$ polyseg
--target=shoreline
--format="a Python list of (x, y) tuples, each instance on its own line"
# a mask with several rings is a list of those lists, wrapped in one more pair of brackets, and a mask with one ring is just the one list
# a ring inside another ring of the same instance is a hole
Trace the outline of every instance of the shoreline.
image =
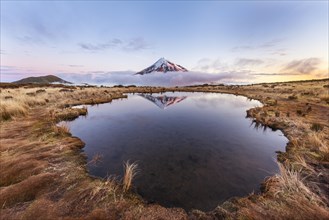
[[(32, 216), (37, 217), (44, 214), (41, 210), (47, 209), (49, 219), (53, 217), (69, 217), (76, 220), (85, 215), (91, 219), (100, 216), (104, 219), (119, 218), (125, 219), (156, 218), (179, 219), (198, 219), (225, 218), (251, 217), (256, 219), (304, 216), (306, 218), (316, 213), (317, 220), (329, 215), (328, 207), (329, 201), (325, 187), (329, 180), (327, 176), (316, 176), (329, 171), (328, 155), (320, 150), (320, 144), (317, 148), (304, 146), (301, 150), (299, 146), (302, 142), (308, 143), (307, 136), (308, 131), (301, 117), (307, 118), (306, 123), (314, 121), (323, 126), (319, 133), (327, 133), (329, 125), (324, 116), (329, 114), (329, 104), (322, 103), (318, 104), (313, 96), (306, 100), (298, 94), (297, 100), (287, 98), (295, 92), (279, 94), (267, 90), (263, 85), (274, 85), (270, 83), (266, 84), (241, 86), (209, 86), (170, 88), (140, 87), (118, 88), (86, 88), (78, 90), (62, 92), (65, 102), (50, 98), (46, 103), (33, 105), (26, 115), (17, 116), (8, 121), (1, 121), (1, 173), (5, 180), (1, 182), (0, 193), (1, 197), (0, 204), (2, 208), (1, 219), (27, 218)], [(240, 95), (260, 101), (264, 106), (249, 109), (246, 114), (261, 124), (281, 130), (289, 141), (286, 147), (286, 151), (279, 154), (277, 158), (288, 170), (297, 170), (301, 177), (296, 183), (303, 178), (309, 192), (304, 192), (303, 185), (296, 185), (301, 194), (308, 194), (302, 198), (289, 189), (288, 183), (283, 182), (276, 175), (265, 180), (261, 189), (262, 193), (240, 198), (234, 198), (225, 202), (212, 211), (207, 213), (196, 210), (187, 213), (179, 208), (165, 208), (158, 205), (145, 203), (142, 198), (132, 192), (124, 193), (117, 182), (110, 180), (101, 180), (92, 178), (86, 170), (86, 160), (80, 152), (83, 142), (79, 139), (70, 136), (69, 132), (58, 131), (54, 133), (53, 123), (59, 120), (76, 118), (87, 111), (67, 107), (79, 104), (97, 104), (109, 102), (115, 99), (126, 98), (126, 93), (142, 93), (169, 92), (173, 91), (182, 92), (210, 92)], [(13, 155), (24, 156), (27, 161), (32, 160), (33, 164), (26, 167), (21, 167), (6, 174), (7, 165), (12, 165)], [(79, 192), (91, 207), (77, 210), (73, 203), (79, 202), (71, 195)], [(304, 117), (292, 111), (292, 107), (307, 103), (312, 107), (312, 111), (301, 110)], [(291, 82), (289, 86), (317, 83), (322, 87), (328, 84), (329, 80), (312, 82)], [(23, 186), (37, 191), (32, 195), (21, 195), (25, 192), (15, 189)], [(296, 196), (296, 202), (306, 202), (313, 211), (294, 203), (286, 203)], [(46, 154), (35, 159), (33, 154), (30, 159), (26, 155), (39, 151)], [(36, 171), (17, 178), (17, 174), (23, 174), (30, 166)], [(20, 130), (23, 137), (12, 135), (14, 130)], [(69, 173), (78, 167), (79, 169), (77, 177)], [(288, 213), (284, 215), (276, 212), (282, 208)], [(60, 93), (58, 88), (45, 88), (45, 89)], [(328, 140), (323, 136), (323, 147), (327, 146)], [(65, 205), (69, 207), (66, 213), (60, 212)], [(77, 97), (85, 95), (83, 99), (78, 100), (74, 98), (78, 91)], [(310, 84), (305, 93), (314, 90)], [(19, 150), (15, 149), (20, 141), (22, 146)], [(30, 146), (26, 138), (37, 146)], [(42, 208), (46, 204), (53, 209)], [(51, 121), (41, 117), (49, 116)], [(61, 149), (54, 152), (54, 146)], [(315, 198), (306, 199), (310, 195)], [(288, 86), (282, 86), (282, 91)], [(41, 89), (31, 88), (35, 91)], [(6, 88), (0, 90), (12, 90)], [(39, 96), (36, 94), (30, 98)], [(49, 162), (49, 158), (55, 160)]]

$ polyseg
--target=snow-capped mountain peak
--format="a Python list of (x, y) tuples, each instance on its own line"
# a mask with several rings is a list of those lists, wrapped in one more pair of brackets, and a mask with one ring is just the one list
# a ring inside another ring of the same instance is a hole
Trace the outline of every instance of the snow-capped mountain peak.
[(159, 68), (157, 67), (161, 67), (162, 64), (167, 65), (167, 60), (163, 57), (161, 58), (157, 61), (156, 62), (155, 64), (154, 62), (155, 67)]
[(188, 70), (180, 65), (173, 63), (169, 61), (162, 57), (151, 66), (141, 71), (136, 73), (137, 74), (142, 75), (154, 72), (179, 72), (177, 71), (183, 72), (187, 72)]

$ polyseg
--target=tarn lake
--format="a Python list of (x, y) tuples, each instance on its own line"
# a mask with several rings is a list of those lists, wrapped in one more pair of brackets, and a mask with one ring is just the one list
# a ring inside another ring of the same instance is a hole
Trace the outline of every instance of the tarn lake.
[(245, 196), (253, 192), (258, 192), (262, 181), (267, 177), (279, 172), (276, 160), (276, 151), (284, 151), (288, 140), (279, 130), (275, 131), (254, 126), (251, 119), (246, 118), (246, 110), (263, 105), (258, 101), (249, 99), (243, 96), (237, 96), (228, 94), (167, 92), (162, 94), (129, 94), (127, 99), (115, 100), (111, 103), (88, 106), (88, 114), (68, 123), (73, 136), (77, 136), (86, 144), (83, 149), (90, 162), (95, 155), (102, 155), (102, 160), (97, 164), (88, 163), (88, 170), (91, 175), (101, 177), (116, 176), (122, 178), (124, 171), (123, 163), (128, 161), (137, 163), (139, 172), (133, 181), (134, 188), (147, 202), (154, 202), (167, 207), (181, 207), (186, 210), (199, 209), (208, 212), (229, 198), (237, 196)]

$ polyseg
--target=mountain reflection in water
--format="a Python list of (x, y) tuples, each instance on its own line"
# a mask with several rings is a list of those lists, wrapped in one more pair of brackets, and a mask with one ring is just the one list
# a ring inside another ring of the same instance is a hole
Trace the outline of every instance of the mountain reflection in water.
[(168, 96), (164, 95), (156, 96), (148, 94), (137, 94), (140, 96), (152, 102), (160, 108), (163, 109), (167, 108), (168, 106), (176, 104), (182, 101), (188, 97), (186, 96)]

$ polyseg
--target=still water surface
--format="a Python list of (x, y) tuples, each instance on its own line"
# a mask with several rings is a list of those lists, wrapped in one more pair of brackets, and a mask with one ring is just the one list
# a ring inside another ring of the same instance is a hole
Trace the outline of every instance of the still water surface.
[(138, 193), (149, 202), (155, 202), (168, 207), (181, 207), (187, 210), (195, 208), (207, 211), (211, 210), (224, 201), (234, 196), (243, 196), (259, 189), (260, 184), (264, 178), (279, 171), (275, 161), (276, 155), (275, 151), (284, 151), (287, 140), (280, 131), (257, 129), (251, 124), (251, 120), (246, 118), (246, 110), (256, 106), (261, 106), (260, 102), (253, 100), (249, 100), (245, 97), (225, 94), (183, 93), (176, 93), (128, 95), (128, 99), (120, 100), (115, 100), (111, 103), (88, 107), (88, 115), (70, 122), (71, 133), (83, 140), (86, 144), (84, 150), (90, 162), (94, 155), (101, 154), (103, 158), (101, 162), (96, 165), (89, 164), (88, 168), (91, 175), (102, 177), (113, 175), (123, 177), (123, 161), (138, 162), (139, 172), (133, 183)]

